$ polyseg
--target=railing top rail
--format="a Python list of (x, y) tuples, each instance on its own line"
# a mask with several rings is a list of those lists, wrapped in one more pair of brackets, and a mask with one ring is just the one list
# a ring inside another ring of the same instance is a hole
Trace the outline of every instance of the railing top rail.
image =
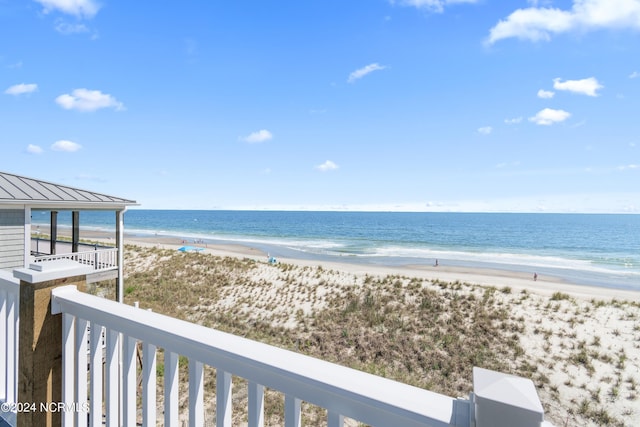
[[(300, 354), (156, 313), (138, 309), (77, 291), (74, 285), (53, 289), (52, 313), (67, 313), (124, 333), (129, 336), (155, 345), (169, 351), (183, 355), (247, 379), (348, 416), (354, 416), (365, 422), (369, 421), (381, 425), (397, 425), (400, 419), (405, 426), (448, 426), (456, 424), (456, 399)], [(362, 413), (367, 414), (367, 419), (362, 419)]]

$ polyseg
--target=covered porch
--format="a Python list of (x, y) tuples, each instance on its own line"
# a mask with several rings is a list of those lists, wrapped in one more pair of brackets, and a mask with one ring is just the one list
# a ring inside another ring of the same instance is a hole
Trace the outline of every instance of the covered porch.
[[(124, 214), (129, 206), (137, 205), (136, 201), (4, 172), (0, 172), (0, 268), (9, 271), (14, 268), (27, 267), (33, 263), (39, 263), (61, 259), (69, 259), (91, 267), (93, 271), (88, 276), (89, 282), (116, 279), (118, 296), (122, 290), (123, 278)], [(81, 229), (82, 216), (93, 212), (102, 213), (110, 218), (104, 227), (113, 231), (109, 239), (113, 244), (87, 244), (82, 242)], [(60, 231), (64, 227), (67, 237), (62, 240)]]

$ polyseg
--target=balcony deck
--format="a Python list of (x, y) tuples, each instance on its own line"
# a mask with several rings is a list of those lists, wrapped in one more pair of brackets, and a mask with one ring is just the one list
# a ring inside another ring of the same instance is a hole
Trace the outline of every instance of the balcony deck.
[[(0, 401), (12, 403), (20, 400), (17, 394), (18, 365), (24, 356), (19, 353), (17, 326), (21, 287), (36, 282), (40, 291), (48, 280), (53, 285), (49, 292), (51, 315), (62, 315), (62, 330), (58, 331), (62, 357), (61, 376), (61, 403), (74, 410), (61, 412), (63, 426), (106, 425), (134, 426), (141, 420), (143, 425), (154, 426), (162, 418), (166, 426), (182, 425), (179, 413), (179, 357), (188, 358), (188, 417), (190, 426), (204, 426), (204, 366), (212, 366), (216, 372), (216, 426), (232, 426), (233, 377), (247, 379), (248, 426), (256, 427), (264, 425), (264, 390), (268, 388), (280, 392), (284, 400), (285, 426), (297, 427), (301, 425), (301, 405), (304, 401), (327, 410), (327, 426), (342, 427), (346, 417), (374, 426), (471, 427), (502, 427), (516, 424), (523, 427), (551, 426), (544, 420), (541, 406), (532, 381), (484, 370), (473, 370), (477, 388), (468, 399), (453, 398), (275, 347), (170, 317), (107, 300), (78, 291), (76, 286), (55, 287), (61, 277), (79, 277), (91, 269), (85, 265), (68, 260), (51, 263), (52, 269), (20, 269), (13, 272), (22, 284), (12, 277), (0, 276), (0, 327), (6, 339), (0, 341), (0, 392)], [(161, 348), (164, 352), (163, 407), (157, 408), (157, 355)], [(139, 379), (137, 364), (140, 357), (142, 366)]]
[(103, 280), (107, 280), (116, 278), (118, 269), (117, 260), (118, 255), (117, 248), (93, 244), (79, 243), (78, 252), (73, 252), (71, 242), (65, 241), (56, 241), (56, 254), (51, 255), (50, 241), (48, 239), (32, 238), (31, 243), (31, 253), (33, 257), (33, 262), (39, 263), (61, 259), (69, 259), (88, 266), (92, 267), (94, 271), (88, 276), (88, 283), (97, 282)]

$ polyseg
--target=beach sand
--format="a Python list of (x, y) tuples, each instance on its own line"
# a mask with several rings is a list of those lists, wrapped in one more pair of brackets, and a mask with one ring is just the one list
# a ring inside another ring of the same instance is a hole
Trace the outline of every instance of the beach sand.
[[(547, 418), (557, 426), (640, 425), (640, 292), (569, 284), (552, 277), (538, 276), (536, 281), (530, 274), (503, 270), (455, 267), (445, 265), (431, 266), (418, 265), (388, 266), (292, 259), (277, 259), (278, 263), (291, 265), (297, 278), (296, 286), (286, 292), (301, 293), (311, 282), (305, 268), (322, 266), (324, 283), (331, 283), (331, 288), (321, 289), (315, 288), (318, 293), (339, 292), (340, 286), (347, 287), (367, 276), (391, 276), (414, 277), (433, 282), (461, 283), (472, 286), (497, 288), (495, 295), (500, 304), (510, 308), (512, 319), (525, 324), (519, 335), (520, 343), (534, 369), (532, 375), (545, 409)], [(174, 238), (160, 237), (144, 237), (125, 235), (125, 244), (175, 250), (184, 245), (202, 247), (202, 253), (225, 257), (249, 258), (259, 262), (259, 267), (252, 271), (254, 282), (262, 281), (271, 285), (267, 298), (277, 298), (279, 288), (290, 286), (279, 281), (277, 272), (267, 262), (267, 254), (253, 247), (233, 244), (217, 245), (189, 242)], [(292, 316), (278, 321), (281, 327), (296, 328), (295, 313), (300, 310), (305, 313), (322, 308), (322, 298), (313, 303), (301, 294), (280, 305), (287, 307)], [(219, 303), (226, 307), (232, 307), (239, 301), (256, 297), (247, 290), (238, 289)], [(93, 231), (81, 237), (113, 244), (113, 238)], [(136, 270), (145, 268), (144, 264), (137, 264)]]

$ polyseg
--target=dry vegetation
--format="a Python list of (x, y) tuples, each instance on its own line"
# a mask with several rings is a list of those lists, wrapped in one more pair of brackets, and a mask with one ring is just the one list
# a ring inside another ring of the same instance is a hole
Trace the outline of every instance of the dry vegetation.
[[(558, 292), (550, 298), (526, 292), (515, 294), (507, 287), (501, 289), (481, 287), (463, 283), (442, 283), (407, 277), (357, 275), (314, 267), (303, 267), (286, 264), (271, 265), (247, 259), (128, 246), (126, 250), (125, 303), (139, 301), (141, 307), (285, 348), (452, 396), (467, 396), (472, 388), (472, 367), (477, 366), (532, 378), (537, 387), (548, 419), (558, 426), (635, 425), (640, 419), (638, 388), (640, 381), (640, 305), (627, 302), (578, 301)], [(283, 397), (270, 390), (266, 395), (265, 425), (282, 425)], [(246, 420), (246, 390), (241, 379), (234, 379), (234, 426)], [(304, 407), (304, 425), (326, 425), (326, 413), (322, 410), (308, 405)], [(208, 409), (211, 420), (215, 409), (215, 369), (207, 368), (205, 385), (211, 405)], [(596, 326), (600, 327), (603, 320), (612, 327), (605, 335), (593, 335)], [(187, 360), (181, 360), (181, 378), (187, 378)], [(162, 356), (158, 361), (158, 381), (162, 380)], [(187, 408), (186, 393), (182, 393), (181, 408)]]

